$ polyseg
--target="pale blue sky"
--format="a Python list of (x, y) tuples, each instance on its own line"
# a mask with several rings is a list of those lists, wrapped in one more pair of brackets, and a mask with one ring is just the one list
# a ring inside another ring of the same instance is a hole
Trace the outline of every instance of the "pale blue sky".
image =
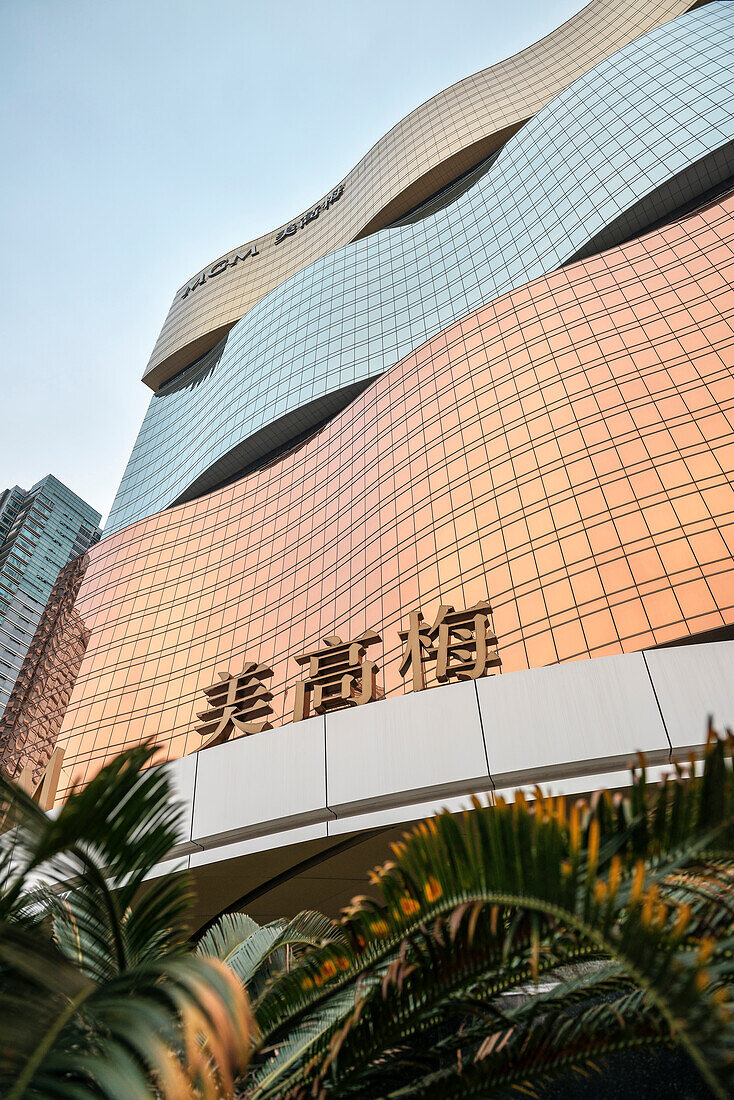
[(254, 0), (0, 0), (0, 230), (4, 271), (0, 299), (2, 429), (0, 435), (0, 488), (17, 483), (26, 488), (50, 471), (106, 515), (151, 394), (139, 380), (176, 289), (185, 279), (218, 255), (279, 225), (329, 190), (394, 123), (436, 91), (534, 42), (582, 7), (582, 0), (524, 0), (510, 5), (493, 0), (312, 3)]

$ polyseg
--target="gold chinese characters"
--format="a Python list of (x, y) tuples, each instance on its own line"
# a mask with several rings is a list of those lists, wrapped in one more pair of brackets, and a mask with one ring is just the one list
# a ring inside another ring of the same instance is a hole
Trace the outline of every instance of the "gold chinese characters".
[(436, 661), (436, 677), (440, 684), (455, 680), (475, 679), (485, 674), (487, 668), (499, 666), (500, 661), (496, 648), (497, 640), (490, 627), (489, 618), (491, 611), (490, 603), (484, 601), (469, 609), (457, 612), (451, 605), (440, 605), (434, 624), (430, 627), (423, 622), (423, 616), (419, 610), (409, 612), (409, 629), (398, 632), (405, 646), (399, 674), (405, 678), (408, 669), (412, 668), (413, 691), (426, 688), (424, 664), (429, 661)]
[[(426, 689), (426, 664), (435, 662), (435, 679), (441, 684), (456, 680), (476, 679), (501, 664), (490, 619), (491, 609), (489, 601), (481, 601), (469, 609), (457, 611), (450, 605), (441, 605), (432, 626), (425, 622), (420, 609), (409, 612), (407, 628), (398, 632), (404, 646), (399, 673), (404, 679), (410, 672), (414, 691)], [(297, 722), (310, 716), (374, 701), (384, 695), (377, 685), (378, 663), (367, 657), (367, 650), (383, 640), (373, 629), (368, 629), (356, 638), (345, 642), (337, 635), (323, 638), (324, 648), (296, 656), (295, 661), (305, 669), (306, 675), (296, 685), (292, 721)], [(274, 675), (267, 665), (250, 662), (237, 677), (220, 671), (220, 682), (204, 690), (210, 707), (197, 715), (201, 722), (196, 731), (206, 739), (201, 748), (223, 743), (234, 735), (258, 733), (270, 728), (272, 694), (263, 683)]]
[(272, 676), (272, 670), (263, 664), (248, 663), (239, 676), (230, 677), (228, 673), (219, 672), (220, 682), (204, 690), (209, 702), (209, 709), (196, 715), (202, 722), (196, 729), (200, 735), (209, 739), (200, 747), (204, 748), (227, 741), (235, 729), (242, 734), (254, 734), (273, 727), (266, 718), (273, 712), (269, 704), (273, 697), (262, 682)]
[(368, 629), (359, 638), (344, 644), (338, 636), (324, 638), (325, 649), (295, 657), (298, 664), (308, 666), (308, 679), (296, 684), (296, 697), (292, 721), (299, 721), (309, 716), (311, 697), (314, 712), (319, 714), (346, 706), (361, 705), (376, 698), (376, 676), (379, 666), (372, 660), (363, 661), (368, 647), (383, 640), (375, 631)]

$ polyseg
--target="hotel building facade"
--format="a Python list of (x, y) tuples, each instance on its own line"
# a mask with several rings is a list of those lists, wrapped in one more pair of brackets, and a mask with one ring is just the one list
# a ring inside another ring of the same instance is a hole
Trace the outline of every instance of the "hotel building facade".
[(541, 783), (570, 792), (623, 783), (627, 762), (641, 749), (654, 769), (703, 742), (707, 717), (734, 726), (734, 91), (734, 2), (595, 0), (539, 43), (435, 95), (400, 122), (309, 210), (212, 262), (178, 289), (143, 378), (154, 392), (100, 543), (65, 571), (36, 640), (36, 664), (13, 711), (15, 770), (29, 760), (39, 776), (55, 745), (64, 751), (59, 797), (124, 747), (152, 736), (170, 761), (190, 813), (178, 857), (198, 873), (201, 920), (237, 903), (262, 920), (310, 905), (332, 910), (361, 886), (361, 871), (385, 846), (385, 834), (440, 805), (463, 806), (467, 794)]

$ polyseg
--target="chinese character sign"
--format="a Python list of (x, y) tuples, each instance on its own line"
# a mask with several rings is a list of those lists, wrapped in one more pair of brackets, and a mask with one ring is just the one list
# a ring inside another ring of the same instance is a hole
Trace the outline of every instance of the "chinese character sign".
[(475, 679), (484, 675), (488, 668), (499, 666), (500, 661), (496, 647), (497, 640), (490, 626), (491, 607), (486, 600), (469, 609), (457, 612), (450, 605), (441, 605), (432, 626), (424, 622), (422, 613), (418, 610), (410, 612), (408, 628), (398, 633), (405, 646), (399, 673), (404, 677), (411, 669), (413, 691), (426, 688), (425, 667), (426, 662), (436, 662), (436, 678), (441, 684), (453, 680)]
[(340, 184), (331, 194), (300, 218), (300, 223), (296, 222), (290, 224), (280, 229), (275, 238), (275, 246), (283, 242), (286, 238), (292, 236), (297, 232), (299, 223), (302, 230), (310, 223), (318, 218), (319, 214), (328, 210), (330, 206), (340, 198), (344, 190), (344, 185)]
[(240, 734), (254, 734), (273, 727), (267, 719), (272, 713), (270, 702), (273, 697), (262, 682), (273, 676), (272, 670), (264, 665), (251, 662), (247, 664), (239, 676), (233, 677), (227, 673), (219, 672), (220, 682), (204, 690), (210, 708), (197, 714), (201, 722), (196, 731), (207, 739), (201, 748), (223, 743), (228, 740), (233, 732)]
[[(407, 623), (398, 633), (403, 645), (400, 674), (416, 691), (428, 688), (427, 675), (429, 666), (434, 669), (435, 679), (439, 684), (478, 678), (501, 665), (491, 619), (491, 608), (488, 601), (482, 601), (465, 610), (455, 610), (454, 606), (441, 604), (431, 625), (417, 608), (408, 614)], [(367, 656), (368, 650), (383, 641), (378, 633), (370, 628), (353, 640), (345, 641), (335, 635), (323, 638), (323, 647), (294, 657), (304, 672), (296, 685), (292, 721), (296, 723), (313, 715), (372, 702), (384, 694), (377, 685), (378, 663)], [(205, 739), (202, 748), (224, 743), (232, 736), (247, 735), (271, 729), (272, 694), (264, 682), (273, 676), (272, 668), (250, 661), (237, 677), (220, 671), (220, 682), (204, 690), (209, 708), (197, 715), (201, 722), (196, 731)]]
[(358, 639), (344, 643), (337, 635), (324, 638), (324, 649), (296, 657), (298, 663), (308, 667), (308, 678), (296, 685), (293, 721), (299, 721), (309, 716), (311, 706), (316, 714), (347, 706), (361, 705), (376, 698), (376, 675), (379, 667), (374, 660), (364, 660), (367, 648), (382, 641), (380, 636), (372, 630), (367, 630)]

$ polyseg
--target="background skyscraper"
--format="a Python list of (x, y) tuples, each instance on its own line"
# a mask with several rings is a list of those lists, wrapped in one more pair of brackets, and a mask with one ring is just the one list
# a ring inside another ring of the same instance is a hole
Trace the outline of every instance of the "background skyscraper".
[(50, 473), (27, 491), (17, 486), (5, 490), (0, 497), (0, 716), (3, 713), (49, 596), (60, 571), (66, 564), (99, 541), (101, 515)]

